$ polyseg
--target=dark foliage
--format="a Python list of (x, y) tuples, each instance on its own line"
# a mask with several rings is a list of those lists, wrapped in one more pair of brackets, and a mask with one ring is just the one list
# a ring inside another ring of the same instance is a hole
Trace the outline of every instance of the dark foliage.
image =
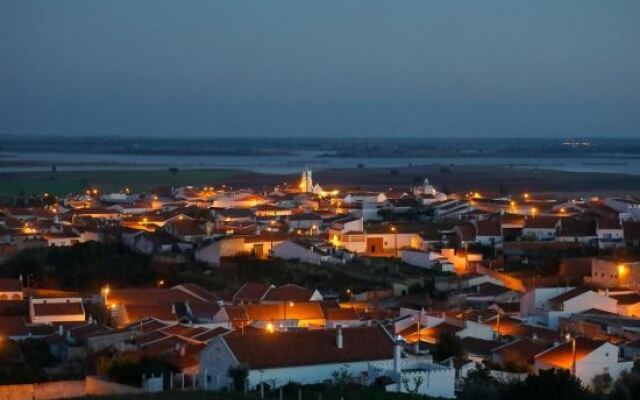
[(459, 338), (453, 334), (447, 333), (442, 333), (439, 337), (436, 345), (433, 352), (433, 356), (435, 361), (441, 361), (446, 359), (450, 357), (463, 357), (465, 354), (463, 347)]
[(126, 358), (117, 357), (112, 359), (108, 367), (107, 372), (108, 376), (113, 380), (120, 383), (138, 386), (141, 385), (143, 375), (148, 377), (163, 374), (166, 378), (172, 372), (177, 372), (178, 370), (171, 362), (162, 358), (148, 356), (144, 356), (137, 361), (132, 361)]
[(155, 274), (150, 265), (150, 257), (134, 253), (124, 246), (116, 244), (102, 244), (95, 242), (88, 242), (69, 247), (60, 247), (26, 250), (7, 260), (0, 273), (4, 276), (11, 277), (33, 275), (35, 286), (58, 288), (72, 290), (97, 289), (106, 282), (116, 285), (120, 283), (127, 286), (148, 284), (155, 281)]
[(19, 342), (15, 342), (10, 340), (2, 339), (0, 342), (0, 384), (15, 384), (39, 382), (45, 379), (44, 368), (52, 365), (56, 362), (56, 358), (52, 355), (49, 347), (47, 343), (41, 340), (29, 339)]

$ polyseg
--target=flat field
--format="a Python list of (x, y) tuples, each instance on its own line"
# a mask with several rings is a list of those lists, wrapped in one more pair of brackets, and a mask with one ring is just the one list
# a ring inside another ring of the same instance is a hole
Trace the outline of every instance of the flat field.
[(238, 172), (233, 170), (179, 170), (173, 173), (168, 170), (122, 170), (100, 171), (69, 171), (47, 172), (14, 172), (0, 173), (0, 195), (6, 196), (27, 195), (37, 195), (48, 193), (60, 196), (72, 193), (80, 193), (88, 187), (95, 187), (104, 192), (117, 191), (127, 187), (134, 191), (142, 191), (162, 186), (181, 185), (215, 185), (223, 183)]

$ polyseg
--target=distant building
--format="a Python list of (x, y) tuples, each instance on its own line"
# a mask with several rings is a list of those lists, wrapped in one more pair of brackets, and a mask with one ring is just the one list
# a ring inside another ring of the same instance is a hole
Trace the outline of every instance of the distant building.
[(86, 318), (84, 306), (81, 298), (51, 298), (47, 299), (29, 299), (29, 311), (31, 323), (36, 324), (46, 324), (72, 322), (84, 322)]
[(200, 354), (200, 372), (204, 377), (205, 383), (203, 389), (208, 390), (220, 390), (232, 384), (227, 372), (231, 368), (243, 365), (248, 368), (248, 385), (250, 389), (256, 389), (263, 383), (272, 387), (279, 387), (291, 382), (302, 384), (320, 383), (331, 379), (334, 372), (346, 371), (357, 380), (364, 382), (371, 362), (393, 362), (394, 342), (389, 334), (380, 326), (342, 329), (342, 328), (326, 330), (309, 330), (293, 332), (278, 332), (234, 333), (214, 338)]
[(613, 380), (617, 379), (621, 372), (631, 370), (633, 361), (619, 362), (619, 347), (611, 343), (591, 340), (583, 337), (579, 337), (575, 339), (575, 344), (570, 340), (558, 345), (535, 356), (535, 372), (554, 368), (573, 371), (578, 378), (587, 386), (591, 385), (593, 378), (599, 375), (609, 375)]

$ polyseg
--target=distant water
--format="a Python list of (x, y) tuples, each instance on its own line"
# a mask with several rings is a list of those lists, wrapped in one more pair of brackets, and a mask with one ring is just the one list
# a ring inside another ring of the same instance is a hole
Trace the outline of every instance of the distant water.
[[(320, 157), (321, 152), (301, 151), (293, 155), (265, 156), (223, 156), (151, 155), (111, 154), (8, 152), (0, 152), (0, 172), (39, 171), (48, 171), (52, 165), (57, 165), (57, 171), (88, 170), (162, 169), (173, 167), (185, 169), (210, 169), (214, 168), (239, 169), (257, 172), (282, 174), (298, 172), (306, 166), (315, 170), (334, 168), (355, 168), (360, 164), (372, 168), (377, 167), (390, 168), (423, 165), (491, 165), (512, 166), (516, 168), (534, 168), (578, 172), (596, 172), (640, 175), (640, 159), (608, 158), (526, 158), (492, 157), (473, 158), (463, 157), (426, 158), (414, 157), (409, 158), (351, 157), (342, 158)], [(3, 166), (1, 162), (13, 162), (23, 164), (15, 166)]]

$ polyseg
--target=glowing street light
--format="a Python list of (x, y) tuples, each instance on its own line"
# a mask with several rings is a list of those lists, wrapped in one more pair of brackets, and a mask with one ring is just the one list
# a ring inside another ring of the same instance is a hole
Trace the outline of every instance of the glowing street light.
[(398, 256), (398, 252), (397, 235), (397, 229), (394, 225), (393, 227), (392, 225), (391, 230), (394, 234), (394, 256), (396, 257)]
[(267, 332), (272, 333), (274, 333), (275, 329), (274, 330), (274, 325), (272, 323), (268, 323), (266, 326), (266, 328)]
[(576, 374), (576, 337), (571, 335), (568, 332), (565, 336), (566, 341), (571, 341), (572, 345), (572, 357), (571, 372), (574, 377)]
[(104, 300), (105, 304), (108, 304), (108, 296), (110, 292), (110, 290), (109, 285), (104, 285), (106, 286), (102, 288), (102, 293)]

